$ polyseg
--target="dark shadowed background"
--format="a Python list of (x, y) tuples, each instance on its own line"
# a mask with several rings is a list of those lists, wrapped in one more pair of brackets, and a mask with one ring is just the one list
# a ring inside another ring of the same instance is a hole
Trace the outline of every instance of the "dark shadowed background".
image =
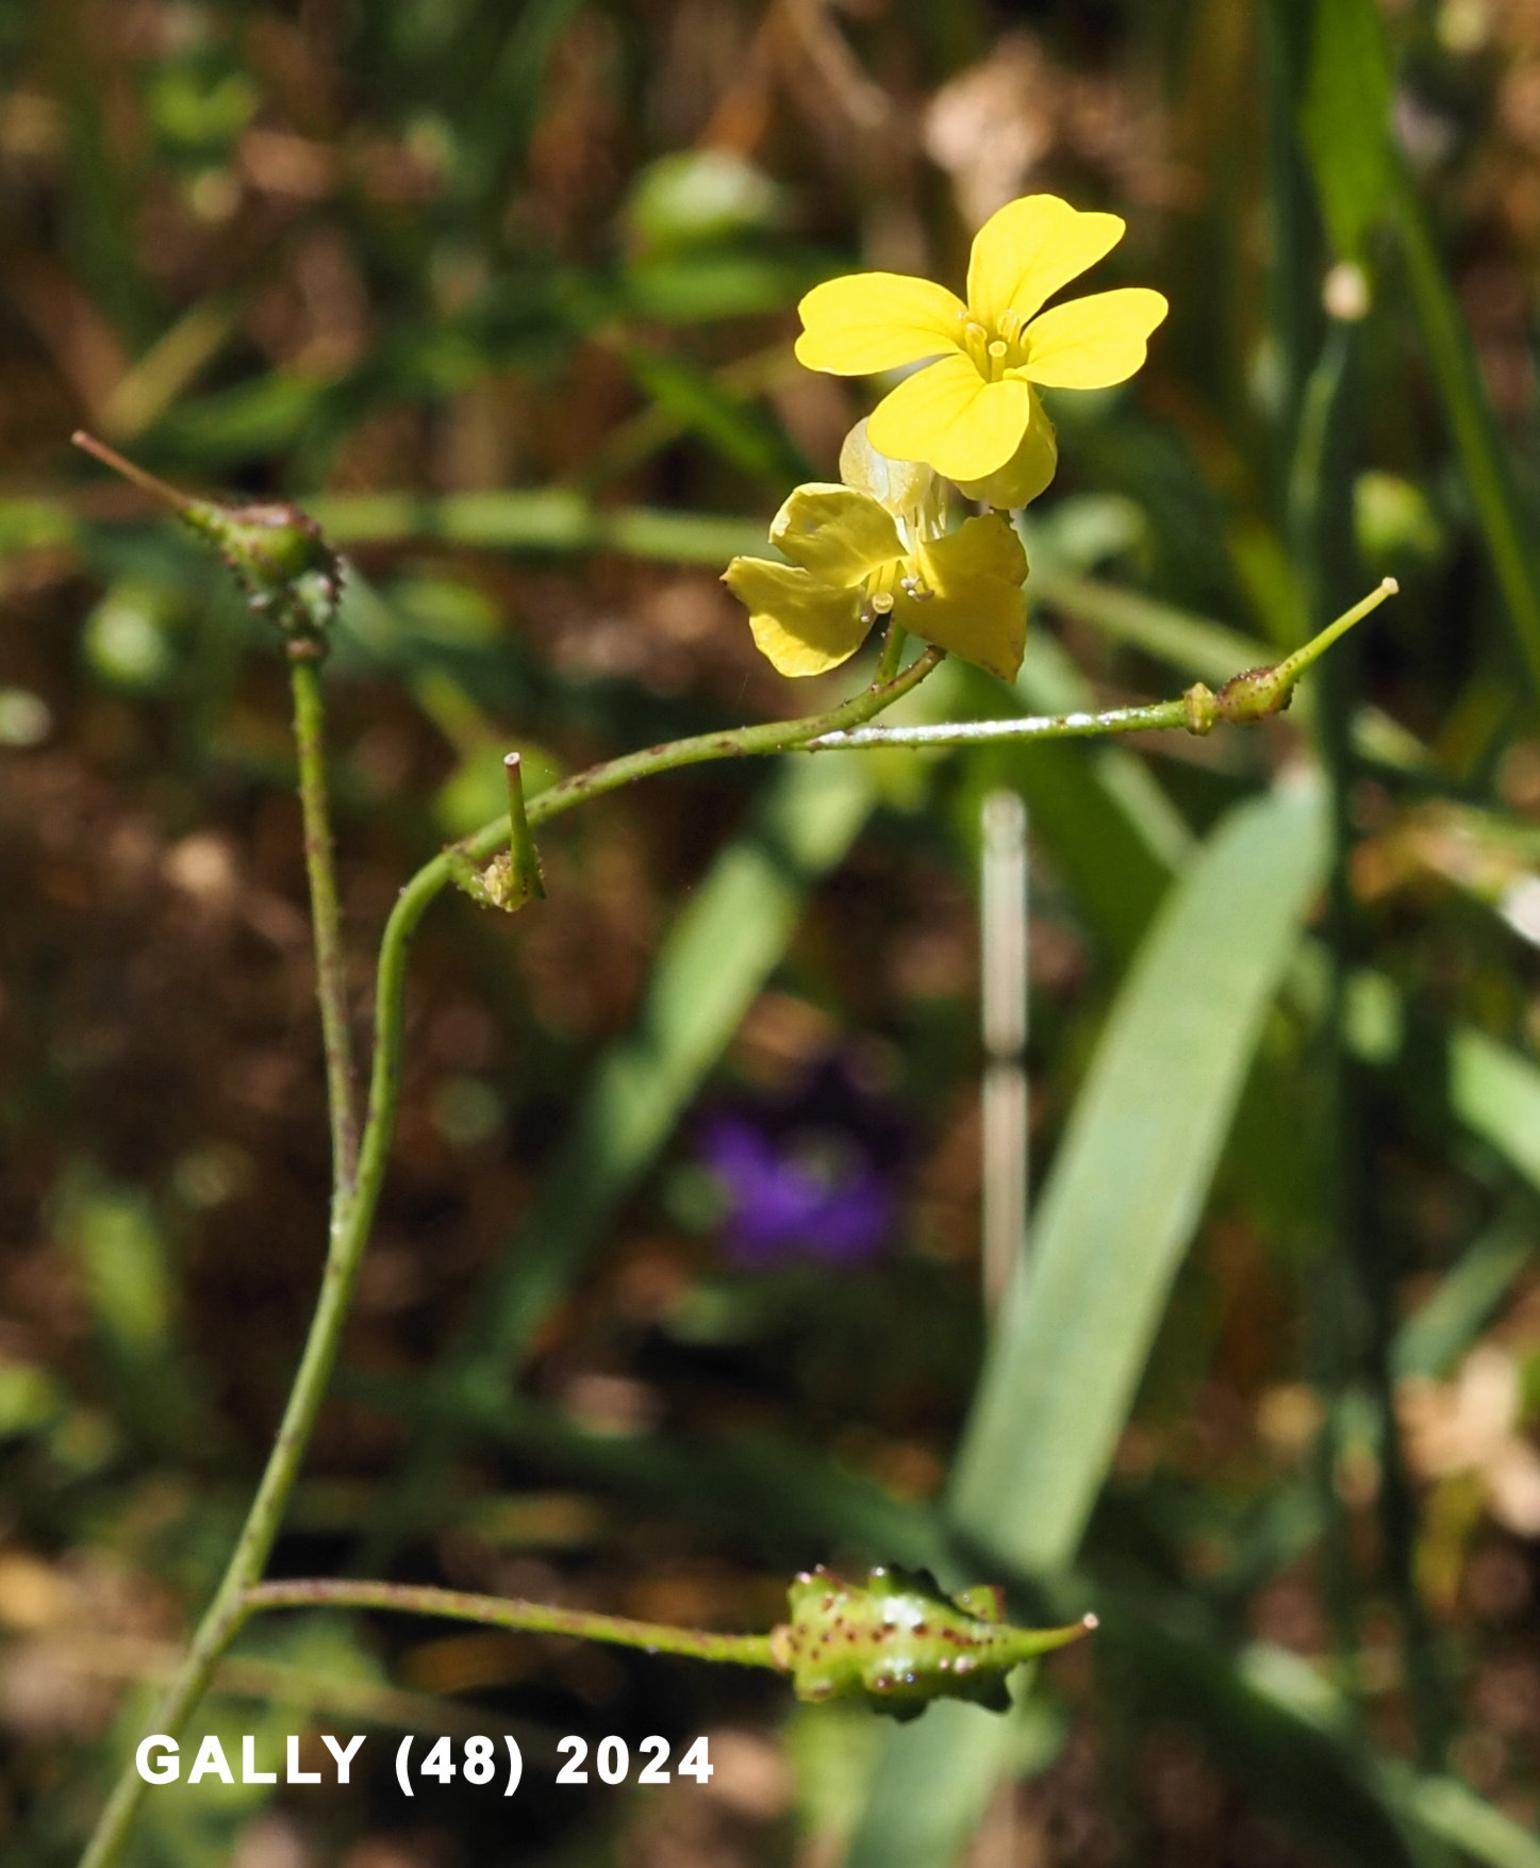
[[(271, 1436), (314, 1296), (325, 1232), (327, 1126), (282, 660), (201, 548), (66, 444), (80, 424), (189, 489), (300, 498), (350, 556), (346, 603), (329, 675), (343, 888), (361, 1025), (379, 926), (412, 869), (497, 810), (509, 745), (537, 780), (668, 736), (830, 703), (770, 673), (717, 575), (800, 479), (828, 479), (867, 391), (794, 364), (795, 300), (835, 270), (872, 265), (960, 280), (973, 227), (1012, 195), (1046, 188), (1130, 222), (1096, 284), (1156, 284), (1174, 310), (1127, 390), (1058, 400), (1060, 476), (1028, 518), (1034, 644), (1017, 690), (948, 668), (948, 710), (982, 716), (1172, 694), (1280, 653), (1389, 573), (1403, 585), (1287, 719), (1207, 739), (724, 766), (661, 778), (563, 818), (541, 838), (549, 897), (511, 922), (448, 898), (418, 943), (400, 1140), (339, 1377), (274, 1562), (276, 1574), (372, 1573), (722, 1627), (768, 1627), (802, 1565), (932, 1559), (950, 1582), (1002, 1577), (1022, 1610), (1098, 1608), (1103, 1634), (1043, 1668), (1008, 1721), (933, 1711), (901, 1739), (860, 1707), (798, 1708), (773, 1677), (396, 1618), (273, 1616), (229, 1660), (196, 1730), (374, 1734), (351, 1788), (153, 1792), (126, 1860), (166, 1868), (1003, 1864), (1220, 1868), (1540, 1863), (1540, 1288), (1533, 1251), (1540, 1180), (1540, 626), (1535, 351), (1540, 255), (1540, 5), (1534, 0), (986, 0), (316, 1), (10, 0), (0, 10), (0, 1850), (8, 1868), (68, 1863), (218, 1572)], [(1025, 798), (1031, 841), (1029, 1112), (1044, 1277), (1006, 1310), (987, 1388), (980, 1255), (980, 807), (1001, 786)], [(388, 1766), (399, 1735), (512, 1731), (530, 1763), (516, 1804), (464, 1787), (405, 1803)], [(558, 1737), (712, 1736), (709, 1786), (556, 1788)]]

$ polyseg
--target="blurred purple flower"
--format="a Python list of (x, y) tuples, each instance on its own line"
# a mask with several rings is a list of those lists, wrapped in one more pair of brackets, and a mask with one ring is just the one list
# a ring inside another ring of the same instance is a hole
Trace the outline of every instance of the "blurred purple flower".
[(899, 1207), (899, 1176), (905, 1152), (903, 1126), (883, 1102), (857, 1086), (842, 1063), (834, 1059), (816, 1068), (793, 1093), (775, 1098), (739, 1099), (707, 1118), (700, 1135), (700, 1158), (718, 1179), (727, 1203), (723, 1243), (729, 1257), (744, 1268), (763, 1269), (800, 1258), (846, 1267), (864, 1263), (883, 1251), (894, 1239)]

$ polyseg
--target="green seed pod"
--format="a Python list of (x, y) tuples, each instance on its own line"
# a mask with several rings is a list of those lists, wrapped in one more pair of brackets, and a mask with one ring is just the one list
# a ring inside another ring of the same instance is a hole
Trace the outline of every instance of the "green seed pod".
[(313, 519), (288, 501), (231, 506), (204, 500), (190, 500), (180, 511), (186, 524), (214, 543), (254, 610), (266, 616), (294, 640), (320, 646), (331, 626), (341, 597), (342, 563)]
[(1031, 1630), (1014, 1627), (1003, 1620), (1003, 1595), (998, 1589), (980, 1585), (948, 1598), (928, 1573), (877, 1566), (862, 1583), (851, 1583), (822, 1568), (799, 1575), (788, 1590), (790, 1621), (774, 1630), (771, 1649), (778, 1666), (791, 1675), (797, 1697), (814, 1703), (842, 1697), (862, 1697), (874, 1708), (903, 1720), (917, 1716), (931, 1700), (946, 1697), (968, 1700), (996, 1711), (1008, 1708), (1007, 1675), (1020, 1663), (1080, 1638), (1096, 1627), (1094, 1616), (1062, 1629)]
[(311, 517), (289, 502), (228, 504), (192, 497), (140, 467), (82, 430), (73, 435), (75, 444), (174, 511), (192, 529), (214, 544), (246, 595), (251, 608), (271, 619), (288, 637), (292, 656), (315, 657), (322, 655), (341, 597), (342, 563)]

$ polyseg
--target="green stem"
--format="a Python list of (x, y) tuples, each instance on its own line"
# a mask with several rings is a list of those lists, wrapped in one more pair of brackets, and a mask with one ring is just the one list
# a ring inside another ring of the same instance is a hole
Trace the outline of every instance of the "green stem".
[[(318, 663), (311, 657), (290, 662), (300, 783), (333, 1139), (333, 1199), (329, 1246), (320, 1297), (275, 1443), (231, 1557), (182, 1663), (157, 1707), (152, 1728), (176, 1736), (204, 1693), (223, 1652), (244, 1618), (242, 1594), (263, 1573), (330, 1377), (374, 1209), (374, 1199), (354, 1199), (357, 1148), (352, 1083), (352, 1065), (324, 761), (323, 710)], [(147, 1785), (128, 1767), (119, 1777), (82, 1858), (81, 1868), (105, 1868), (119, 1853)]]
[(1303, 674), (1343, 635), (1398, 590), (1394, 580), (1388, 578), (1282, 662), (1236, 676), (1215, 694), (1200, 683), (1173, 700), (1116, 708), (1045, 716), (1019, 716), (1004, 720), (951, 722), (894, 727), (864, 726), (833, 731), (802, 741), (798, 749), (813, 752), (891, 747), (932, 748), (1094, 737), (1143, 731), (1184, 729), (1202, 735), (1221, 722), (1245, 724), (1283, 711)]
[(720, 1633), (646, 1622), (589, 1611), (415, 1585), (330, 1579), (289, 1581), (261, 1584), (245, 1592), (242, 1615), (274, 1609), (329, 1607), (372, 1609), (465, 1621), (513, 1631), (554, 1634), (709, 1661), (780, 1670), (772, 1656), (770, 1636)]
[(326, 776), (324, 741), (324, 705), (319, 661), (312, 656), (296, 656), (290, 662), (294, 720), (317, 975), (316, 984), (325, 1056), (332, 1145), (334, 1202), (339, 1208), (351, 1193), (357, 1166), (358, 1144), (355, 1071)]
[[(405, 979), (412, 938), (429, 905), (453, 880), (456, 857), (486, 860), (508, 843), (510, 822), (506, 813), (484, 826), (454, 852), (442, 852), (417, 871), (397, 899), (383, 934), (376, 983), (375, 1040), (365, 1126), (350, 1194), (336, 1205), (320, 1297), (275, 1445), (224, 1578), (199, 1626), (185, 1661), (155, 1716), (154, 1729), (175, 1737), (204, 1692), (222, 1652), (244, 1619), (277, 1533), (336, 1359), (353, 1289), (383, 1185), (399, 1101)], [(943, 660), (943, 651), (930, 647), (905, 669), (822, 714), (704, 734), (625, 755), (558, 782), (527, 802), (528, 826), (644, 778), (720, 759), (771, 755), (800, 748), (896, 744), (955, 744), (1177, 728), (1205, 732), (1219, 719), (1252, 719), (1285, 706), (1294, 682), (1326, 644), (1393, 591), (1389, 581), (1281, 667), (1239, 676), (1216, 696), (1200, 686), (1175, 701), (1032, 721), (1015, 720), (933, 729), (860, 730), (921, 683)], [(146, 1786), (131, 1766), (120, 1776), (80, 1866), (105, 1868), (117, 1857)], [(306, 1589), (393, 1589), (393, 1585), (305, 1585)], [(256, 1605), (277, 1606), (275, 1598), (263, 1594)]]
[[(453, 880), (450, 857), (442, 853), (418, 871), (397, 899), (383, 935), (376, 984), (376, 1032), (365, 1126), (350, 1193), (335, 1204), (321, 1291), (278, 1435), (230, 1561), (175, 1679), (160, 1701), (150, 1729), (176, 1737), (201, 1698), (223, 1652), (246, 1615), (245, 1595), (260, 1579), (293, 1489), (337, 1356), (356, 1279), (384, 1181), (399, 1100), (405, 975), (412, 936), (431, 902)], [(876, 684), (833, 710), (804, 719), (776, 722), (683, 740), (609, 762), (549, 788), (528, 804), (530, 825), (644, 776), (713, 759), (771, 753), (873, 717), (919, 684), (941, 662), (941, 651), (930, 649), (891, 682)], [(147, 1786), (130, 1764), (122, 1771), (81, 1860), (80, 1868), (108, 1868), (122, 1848)], [(477, 833), (466, 852), (486, 859), (508, 838), (507, 815)]]
[[(176, 1737), (202, 1696), (224, 1651), (245, 1618), (243, 1595), (260, 1577), (274, 1543), (334, 1364), (379, 1189), (376, 1181), (375, 1196), (349, 1198), (335, 1211), (320, 1297), (275, 1443), (229, 1563), (180, 1669), (158, 1705), (148, 1729)], [(115, 1860), (147, 1786), (130, 1767), (119, 1778), (81, 1862), (81, 1868), (101, 1868)]]
[[(622, 756), (557, 782), (529, 801), (529, 823), (534, 826), (582, 802), (650, 776), (722, 759), (772, 755), (801, 747), (816, 739), (864, 724), (918, 686), (942, 662), (943, 651), (930, 647), (903, 671), (889, 679), (880, 679), (867, 689), (826, 713), (694, 736)], [(491, 854), (506, 833), (506, 818), (478, 830), (464, 847), (473, 855)]]
[(803, 743), (798, 749), (813, 752), (868, 749), (885, 746), (932, 748), (1091, 737), (1149, 730), (1190, 729), (1191, 725), (1185, 697), (1162, 702), (1057, 715), (1024, 715), (1002, 720), (948, 722), (892, 727), (865, 726), (828, 733)]
[(890, 617), (887, 627), (875, 675), (876, 682), (880, 684), (891, 680), (898, 674), (907, 637), (907, 633), (895, 618)]
[(521, 755), (511, 751), (504, 759), (509, 801), (509, 839), (510, 881), (516, 901), (543, 898), (545, 893), (538, 855), (531, 838), (523, 783)]

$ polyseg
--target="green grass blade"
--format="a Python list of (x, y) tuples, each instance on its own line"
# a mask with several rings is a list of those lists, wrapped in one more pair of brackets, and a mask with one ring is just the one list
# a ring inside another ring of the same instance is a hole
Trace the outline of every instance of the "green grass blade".
[[(1060, 1571), (1074, 1554), (1130, 1405), (1176, 1270), (1196, 1228), (1268, 1006), (1282, 981), (1325, 862), (1325, 821), (1319, 792), (1301, 787), (1234, 810), (1177, 881), (1120, 993), (1054, 1167), (1034, 1234), (1030, 1270), (1011, 1287), (963, 1443), (948, 1505), (957, 1542), (1018, 1573)], [(1000, 1720), (964, 1715), (900, 1731), (884, 1748), (868, 1810), (848, 1858), (852, 1868), (937, 1868), (954, 1860), (983, 1813), (989, 1789), (1012, 1761), (1020, 1714)], [(896, 1784), (925, 1782), (931, 1818), (923, 1832), (892, 1821)]]
[(1508, 451), (1486, 392), (1474, 344), (1437, 249), (1428, 214), (1403, 163), (1397, 163), (1390, 192), (1407, 283), (1435, 381), (1513, 632), (1533, 682), (1540, 689), (1540, 564), (1533, 547), (1535, 520), (1519, 493)]
[(1308, 67), (1299, 111), (1301, 139), (1312, 164), (1322, 212), (1335, 249), (1344, 257), (1357, 258), (1383, 213), (1391, 159), (1390, 132), (1391, 84), (1382, 17), (1372, 0), (1315, 0), (1311, 10)]
[[(1347, 1003), (1347, 1037), (1354, 1052), (1361, 1060), (1392, 1072), (1399, 1086), (1414, 1096), (1431, 1082), (1443, 1104), (1464, 1129), (1487, 1145), (1532, 1186), (1540, 1189), (1540, 1071), (1527, 1059), (1471, 1025), (1442, 1025), (1425, 1033), (1416, 1031), (1393, 982), (1382, 974), (1362, 970), (1353, 977)], [(1318, 1012), (1325, 986), (1319, 953), (1304, 954), (1297, 976), (1297, 989)]]
[(1486, 1328), (1521, 1275), (1534, 1260), (1536, 1227), (1530, 1206), (1515, 1204), (1474, 1240), (1420, 1307), (1402, 1325), (1395, 1343), (1395, 1368), (1400, 1377), (1440, 1378), (1446, 1376)]
[(1264, 1016), (1292, 955), (1324, 861), (1324, 825), (1319, 794), (1302, 786), (1233, 811), (1177, 883), (1120, 995), (1061, 1148), (1034, 1232), (1030, 1273), (1014, 1283), (967, 1431), (952, 1496), (953, 1521), (966, 1539), (1026, 1570), (1055, 1569), (1071, 1558), (1122, 1426), (1176, 1268), (1195, 1230)]

